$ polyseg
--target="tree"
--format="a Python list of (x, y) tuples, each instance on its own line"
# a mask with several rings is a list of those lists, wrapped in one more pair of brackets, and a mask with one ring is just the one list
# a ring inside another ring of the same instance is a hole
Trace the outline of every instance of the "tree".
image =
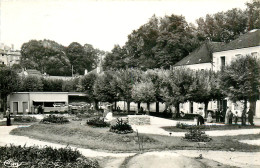
[(0, 66), (0, 99), (2, 100), (1, 103), (1, 108), (3, 108), (2, 110), (6, 111), (7, 100), (7, 96), (11, 93), (19, 90), (20, 83), (20, 79), (16, 72), (12, 69), (8, 67), (3, 66)]
[(48, 40), (31, 40), (28, 42), (23, 44), (21, 48), (21, 64), (23, 68), (32, 69), (36, 69), (42, 72), (43, 73), (47, 72), (45, 73), (52, 75), (67, 75), (71, 74), (70, 62), (68, 58), (65, 53), (65, 47), (59, 44), (54, 41)]
[(253, 29), (259, 29), (260, 27), (260, 1), (258, 0), (252, 0), (251, 3), (249, 2), (246, 3), (247, 8), (246, 11), (248, 19), (248, 31), (252, 30)]
[(118, 86), (119, 91), (119, 95), (121, 99), (122, 101), (122, 99), (127, 102), (127, 110), (129, 113), (130, 109), (130, 103), (132, 100), (132, 96), (131, 92), (134, 84), (141, 81), (141, 71), (137, 69), (127, 69), (123, 70), (119, 70), (115, 72), (115, 74)]
[(228, 42), (235, 39), (236, 38), (241, 34), (245, 33), (246, 31), (247, 25), (247, 21), (248, 19), (245, 13), (246, 12), (241, 10), (241, 9), (234, 8), (225, 12), (219, 12), (215, 14), (211, 15), (207, 14), (205, 18), (202, 17), (196, 20), (198, 26), (197, 28), (197, 32), (198, 38), (202, 41), (207, 40), (219, 42)]
[(104, 70), (114, 69), (112, 70), (121, 69), (125, 69), (126, 67), (126, 62), (124, 60), (126, 57), (126, 52), (125, 48), (121, 48), (119, 45), (115, 45), (111, 52), (108, 53), (104, 59), (104, 63), (103, 66)]
[(178, 119), (180, 111), (179, 106), (180, 103), (184, 103), (188, 101), (190, 97), (189, 93), (191, 86), (193, 82), (193, 71), (189, 69), (181, 68), (176, 68), (172, 70), (170, 70), (165, 72), (164, 79), (162, 85), (163, 100), (165, 101), (167, 105), (172, 105), (175, 107), (176, 111), (176, 116)]
[(98, 76), (95, 82), (94, 87), (94, 94), (97, 100), (104, 102), (110, 102), (110, 103), (114, 102), (118, 100), (118, 92), (116, 80), (114, 78), (113, 71), (105, 71), (105, 73)]
[(155, 89), (153, 84), (152, 81), (143, 81), (134, 84), (132, 90), (132, 99), (136, 102), (138, 103), (145, 102), (147, 103), (148, 111), (150, 111), (150, 103), (155, 101)]
[(96, 100), (95, 98), (94, 89), (95, 81), (96, 81), (98, 76), (97, 75), (93, 73), (90, 73), (86, 75), (79, 79), (79, 84), (77, 86), (77, 91), (78, 91), (86, 93), (87, 99), (87, 101), (92, 102)]
[(196, 71), (193, 76), (193, 82), (190, 88), (189, 94), (190, 96), (189, 100), (192, 101), (200, 103), (204, 103), (205, 106), (204, 111), (204, 116), (207, 117), (207, 113), (208, 105), (209, 101), (214, 100), (219, 100), (224, 97), (220, 90), (220, 87), (218, 79), (217, 73), (214, 72), (210, 70), (198, 70), (200, 71)]
[(166, 16), (160, 20), (160, 25), (159, 29), (160, 31), (159, 36), (157, 39), (157, 43), (155, 48), (156, 54), (155, 52), (155, 57), (157, 64), (156, 68), (162, 68), (169, 69), (171, 65), (173, 65), (189, 54), (191, 52), (198, 46), (198, 42), (196, 37), (195, 34), (195, 28), (188, 24), (183, 16), (173, 15), (169, 16)]
[(29, 76), (22, 79), (22, 84), (21, 91), (28, 92), (44, 91), (43, 90), (43, 83), (41, 79), (39, 77), (35, 76)]
[[(244, 114), (245, 115), (247, 107), (247, 102), (249, 101), (254, 104), (256, 100), (259, 95), (260, 89), (260, 64), (259, 59), (255, 58), (250, 55), (245, 55), (247, 56), (241, 57), (239, 58), (233, 61), (232, 61), (230, 65), (226, 66), (221, 74), (221, 83), (222, 89), (232, 101), (243, 101), (244, 105), (243, 115)], [(255, 113), (255, 109), (250, 109), (254, 111)], [(245, 122), (241, 123), (245, 125)]]
[(79, 74), (83, 75), (85, 70), (86, 70), (90, 71), (96, 67), (98, 60), (98, 55), (101, 54), (105, 54), (99, 50), (93, 48), (93, 46), (89, 44), (86, 44), (83, 46), (80, 44), (76, 42), (72, 42), (66, 49), (66, 53), (70, 61), (71, 65), (73, 65), (73, 69), (75, 74)]
[(63, 91), (62, 87), (63, 89), (63, 80), (57, 79), (54, 80), (50, 79), (46, 79), (42, 78), (41, 81), (42, 79), (43, 89), (41, 90), (49, 92), (61, 92)]

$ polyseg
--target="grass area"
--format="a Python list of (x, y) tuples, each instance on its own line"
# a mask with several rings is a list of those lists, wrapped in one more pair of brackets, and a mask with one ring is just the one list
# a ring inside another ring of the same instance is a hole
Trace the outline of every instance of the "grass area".
[(229, 130), (246, 129), (254, 129), (258, 128), (259, 130), (260, 126), (256, 126), (246, 125), (244, 126), (238, 125), (232, 124), (234, 125), (206, 125), (196, 126), (186, 125), (181, 128), (176, 126), (174, 126), (160, 127), (166, 131), (171, 132), (187, 132), (188, 129), (192, 127), (197, 127), (204, 131), (222, 130)]
[[(38, 123), (33, 125), (30, 127), (26, 127), (14, 129), (11, 133), (16, 135), (27, 136), (33, 138), (67, 145), (71, 145), (79, 147), (114, 152), (137, 152), (139, 148), (138, 138), (136, 133), (126, 134), (118, 134), (109, 132), (109, 128), (94, 128), (86, 125), (84, 121), (73, 121), (68, 124), (59, 125), (53, 124), (42, 124)], [(223, 137), (213, 137), (213, 141), (207, 142), (202, 146), (199, 146), (197, 142), (189, 142), (185, 140), (181, 137), (174, 137), (158, 135), (144, 134), (140, 134), (143, 143), (143, 148), (145, 151), (160, 150), (172, 150), (176, 149), (180, 150), (184, 149), (215, 150), (230, 150), (231, 147), (238, 151), (259, 151), (260, 147), (237, 142), (238, 140), (247, 139), (260, 139), (260, 134), (252, 135), (229, 136)]]

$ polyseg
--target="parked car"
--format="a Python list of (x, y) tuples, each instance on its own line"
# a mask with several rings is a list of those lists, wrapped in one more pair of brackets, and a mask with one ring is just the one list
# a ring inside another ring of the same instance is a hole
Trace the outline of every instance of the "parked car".
[(64, 107), (66, 105), (62, 103), (54, 103), (53, 106), (56, 107)]

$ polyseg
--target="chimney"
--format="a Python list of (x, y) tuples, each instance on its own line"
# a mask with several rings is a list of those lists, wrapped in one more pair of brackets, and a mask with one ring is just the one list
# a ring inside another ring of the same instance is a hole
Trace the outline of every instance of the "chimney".
[(14, 51), (14, 44), (11, 44), (11, 50)]
[(87, 75), (88, 71), (89, 70), (85, 69), (84, 74), (85, 75)]

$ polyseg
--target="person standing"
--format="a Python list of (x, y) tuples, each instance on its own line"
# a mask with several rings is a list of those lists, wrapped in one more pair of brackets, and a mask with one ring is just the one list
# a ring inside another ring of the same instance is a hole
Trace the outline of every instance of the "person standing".
[(250, 123), (250, 125), (254, 125), (253, 120), (253, 112), (250, 108), (248, 112), (247, 111), (248, 117), (248, 123)]
[(233, 115), (232, 111), (230, 109), (229, 116), (229, 124), (232, 125)]
[(216, 110), (216, 122), (220, 122), (220, 111), (218, 110)]
[(7, 126), (11, 126), (11, 119), (9, 106), (6, 111), (6, 117), (7, 119), (6, 124)]
[(234, 115), (234, 121), (237, 126), (238, 118), (238, 112), (236, 111)]

